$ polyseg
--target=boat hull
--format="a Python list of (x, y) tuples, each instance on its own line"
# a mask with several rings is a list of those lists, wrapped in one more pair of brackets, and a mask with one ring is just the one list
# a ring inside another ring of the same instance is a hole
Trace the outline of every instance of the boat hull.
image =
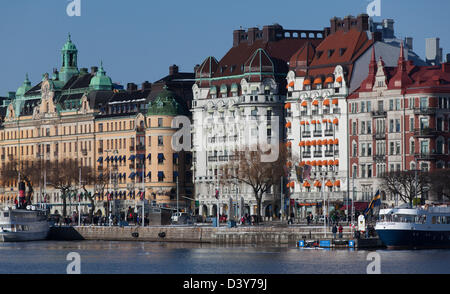
[(408, 230), (384, 229), (376, 230), (378, 235), (384, 244), (388, 249), (401, 249), (412, 248), (423, 249), (446, 248), (450, 248), (450, 231), (430, 231)]

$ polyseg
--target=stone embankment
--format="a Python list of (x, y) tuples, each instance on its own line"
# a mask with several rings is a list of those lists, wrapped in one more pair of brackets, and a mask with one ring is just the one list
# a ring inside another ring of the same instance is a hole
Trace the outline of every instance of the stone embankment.
[[(263, 225), (259, 226), (241, 226), (233, 228), (223, 227), (218, 228), (210, 226), (164, 226), (136, 227), (131, 226), (123, 227), (96, 227), (92, 226), (74, 227), (52, 227), (48, 239), (65, 241), (80, 240), (128, 241), (163, 242), (208, 243), (226, 245), (255, 245), (278, 246), (286, 245), (291, 246), (295, 246), (299, 240), (317, 240), (332, 239), (332, 232), (327, 232), (326, 237), (323, 231), (323, 227), (293, 226), (278, 226)], [(352, 238), (351, 232), (349, 228), (344, 228), (343, 240), (348, 240)], [(366, 246), (373, 247), (380, 242), (371, 242)]]

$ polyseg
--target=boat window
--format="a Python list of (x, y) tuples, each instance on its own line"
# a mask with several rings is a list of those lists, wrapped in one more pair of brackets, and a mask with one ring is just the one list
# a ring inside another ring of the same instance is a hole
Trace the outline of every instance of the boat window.
[(415, 219), (415, 223), (420, 224), (425, 224), (426, 222), (426, 215), (419, 215), (421, 216), (416, 216)]
[(432, 224), (450, 224), (450, 217), (444, 216), (433, 216), (432, 219)]
[(4, 212), (4, 217), (9, 217), (9, 212)]

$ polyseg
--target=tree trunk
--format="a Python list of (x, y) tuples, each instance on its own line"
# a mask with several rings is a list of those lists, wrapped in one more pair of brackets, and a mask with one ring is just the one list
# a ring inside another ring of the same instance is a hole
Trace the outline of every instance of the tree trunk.
[(62, 197), (63, 203), (63, 217), (66, 217), (67, 215), (67, 205), (66, 196), (68, 196), (64, 193), (62, 195), (64, 196)]
[(262, 194), (256, 193), (255, 194), (255, 195), (257, 203), (257, 221), (258, 223), (261, 219), (262, 221), (261, 214), (261, 206), (262, 198)]

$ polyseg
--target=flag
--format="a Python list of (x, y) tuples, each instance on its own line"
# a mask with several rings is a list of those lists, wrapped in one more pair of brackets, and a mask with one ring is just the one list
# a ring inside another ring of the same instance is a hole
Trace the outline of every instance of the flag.
[(364, 216), (367, 217), (367, 213), (368, 214), (370, 210), (371, 211), (376, 207), (381, 205), (381, 195), (379, 190), (378, 190), (373, 198), (364, 212)]
[(215, 196), (216, 199), (219, 199), (219, 191), (220, 190), (216, 189)]
[(312, 167), (309, 165), (305, 165), (303, 169), (303, 179), (305, 179), (305, 178), (309, 180), (311, 180), (311, 173)]

